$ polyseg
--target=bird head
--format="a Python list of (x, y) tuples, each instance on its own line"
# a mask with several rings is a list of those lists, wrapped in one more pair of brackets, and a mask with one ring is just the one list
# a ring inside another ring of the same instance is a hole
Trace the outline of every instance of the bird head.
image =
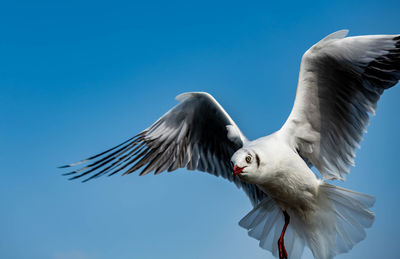
[(231, 159), (233, 166), (233, 176), (239, 176), (243, 180), (247, 182), (253, 183), (259, 176), (259, 172), (260, 164), (261, 163), (260, 158), (257, 153), (253, 150), (247, 149), (242, 148), (235, 152)]

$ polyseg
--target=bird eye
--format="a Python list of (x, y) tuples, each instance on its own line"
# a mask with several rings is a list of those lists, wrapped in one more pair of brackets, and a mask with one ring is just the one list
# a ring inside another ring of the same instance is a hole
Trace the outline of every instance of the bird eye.
[(250, 163), (252, 159), (252, 158), (249, 154), (248, 157), (247, 155), (245, 159), (247, 163)]

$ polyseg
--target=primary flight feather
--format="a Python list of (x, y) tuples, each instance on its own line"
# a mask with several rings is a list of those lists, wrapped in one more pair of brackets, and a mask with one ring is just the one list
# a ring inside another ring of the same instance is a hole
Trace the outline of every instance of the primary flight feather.
[[(111, 175), (121, 172), (126, 175), (141, 169), (140, 176), (152, 172), (156, 174), (181, 168), (203, 171), (226, 178), (245, 191), (254, 207), (238, 224), (247, 229), (250, 236), (260, 241), (260, 246), (280, 258), (301, 258), (305, 245), (309, 247), (315, 258), (331, 258), (340, 253), (347, 252), (357, 243), (365, 238), (365, 228), (370, 227), (374, 220), (374, 214), (369, 210), (376, 200), (371, 196), (342, 188), (326, 183), (325, 179), (336, 179), (344, 181), (350, 166), (354, 164), (355, 153), (369, 120), (369, 115), (374, 113), (381, 94), (387, 89), (395, 85), (400, 78), (400, 35), (379, 35), (346, 37), (348, 31), (342, 30), (329, 35), (313, 46), (304, 54), (302, 59), (295, 103), (288, 119), (280, 130), (270, 135), (252, 141), (247, 139), (227, 113), (211, 95), (203, 92), (185, 93), (177, 97), (179, 103), (143, 132), (113, 148), (80, 162), (68, 165), (61, 168), (85, 164), (82, 168), (65, 174), (74, 179), (83, 177), (85, 181), (104, 175)], [(320, 180), (311, 170), (315, 166), (324, 178)]]

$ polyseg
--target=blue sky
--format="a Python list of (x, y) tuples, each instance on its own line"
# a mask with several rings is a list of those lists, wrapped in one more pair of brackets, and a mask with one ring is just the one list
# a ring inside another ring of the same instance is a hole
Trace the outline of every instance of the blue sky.
[[(400, 1), (333, 1), (325, 2), (289, 1), (269, 3), (265, 1), (145, 1), (64, 1), (2, 1), (0, 5), (0, 114), (3, 121), (0, 125), (0, 230), (0, 258), (83, 259), (128, 258), (271, 258), (270, 253), (261, 249), (237, 223), (252, 207), (244, 193), (228, 182), (204, 173), (181, 170), (156, 176), (105, 177), (86, 183), (72, 182), (61, 176), (57, 166), (82, 159), (119, 143), (144, 129), (176, 103), (174, 97), (183, 91), (207, 91), (214, 95), (250, 139), (258, 138), (279, 129), (290, 112), (295, 94), (300, 58), (310, 46), (331, 32), (345, 28), (350, 29), (350, 35), (400, 33), (399, 21)], [(398, 85), (386, 92), (383, 96), (356, 158), (356, 165), (342, 186), (376, 196), (376, 221), (364, 240), (349, 253), (337, 258), (393, 258), (398, 254), (399, 212), (399, 141), (400, 123), (398, 119), (400, 90)], [(311, 258), (307, 251), (304, 258)]]

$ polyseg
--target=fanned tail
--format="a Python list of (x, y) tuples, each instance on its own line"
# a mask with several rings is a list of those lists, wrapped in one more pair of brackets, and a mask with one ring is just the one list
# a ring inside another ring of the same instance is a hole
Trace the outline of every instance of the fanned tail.
[[(277, 245), (284, 223), (284, 215), (279, 207), (271, 197), (267, 197), (249, 212), (244, 218), (240, 220), (239, 225), (248, 230), (248, 235), (260, 241), (259, 244), (260, 247), (269, 251), (276, 257), (279, 257), (278, 245)], [(286, 251), (289, 259), (300, 259), (303, 252), (305, 244), (304, 238), (299, 236), (299, 232), (296, 228), (296, 219), (291, 215), (290, 223), (287, 228), (284, 239)]]
[(374, 213), (369, 210), (375, 203), (375, 197), (364, 194), (325, 183), (320, 186), (320, 190), (326, 194), (327, 194), (328, 198), (333, 204), (333, 211), (336, 217), (336, 244), (334, 253), (337, 254), (348, 252), (354, 245), (366, 238), (365, 228), (371, 227), (374, 221), (375, 217)]
[[(316, 259), (324, 259), (331, 258), (338, 254), (348, 252), (354, 245), (363, 240), (366, 236), (365, 228), (370, 227), (373, 223), (375, 215), (368, 209), (374, 205), (375, 198), (368, 195), (335, 186), (325, 183), (320, 183), (316, 207), (315, 211), (309, 213), (306, 218), (300, 217), (293, 211), (289, 209), (287, 211), (290, 216), (290, 221), (284, 237), (285, 247), (288, 254), (288, 258), (293, 259), (301, 258), (305, 244), (309, 247)], [(271, 251), (276, 258), (279, 255), (277, 243), (284, 224), (284, 216), (281, 209), (272, 198), (267, 197), (243, 218), (239, 223), (240, 226), (248, 230), (248, 235), (260, 241), (259, 246), (264, 249)]]

